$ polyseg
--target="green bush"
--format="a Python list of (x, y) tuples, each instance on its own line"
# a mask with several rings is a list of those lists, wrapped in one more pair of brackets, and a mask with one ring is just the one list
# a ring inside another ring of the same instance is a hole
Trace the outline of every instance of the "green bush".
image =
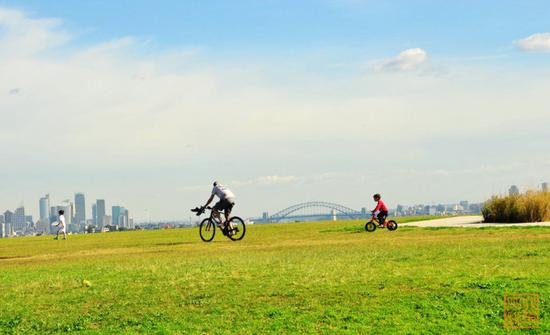
[(485, 222), (500, 222), (504, 223), (525, 222), (539, 222), (550, 221), (550, 192), (530, 191), (524, 194), (505, 196), (494, 196), (483, 204), (482, 211)]

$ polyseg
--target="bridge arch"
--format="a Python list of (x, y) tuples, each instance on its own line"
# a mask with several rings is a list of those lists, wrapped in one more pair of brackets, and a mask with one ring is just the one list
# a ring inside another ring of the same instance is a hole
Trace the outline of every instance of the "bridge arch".
[(355, 219), (361, 216), (361, 212), (339, 204), (329, 202), (317, 201), (310, 202), (306, 202), (297, 204), (286, 208), (270, 216), (269, 219), (270, 222), (279, 222), (287, 217), (291, 214), (303, 209), (315, 207), (320, 208), (327, 208), (338, 212), (351, 219)]

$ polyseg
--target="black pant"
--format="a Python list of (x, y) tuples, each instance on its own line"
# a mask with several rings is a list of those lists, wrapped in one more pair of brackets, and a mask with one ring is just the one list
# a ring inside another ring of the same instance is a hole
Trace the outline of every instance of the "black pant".
[(388, 213), (389, 212), (381, 211), (380, 211), (377, 216), (377, 218), (379, 222), (379, 224), (384, 224), (386, 217), (387, 219)]

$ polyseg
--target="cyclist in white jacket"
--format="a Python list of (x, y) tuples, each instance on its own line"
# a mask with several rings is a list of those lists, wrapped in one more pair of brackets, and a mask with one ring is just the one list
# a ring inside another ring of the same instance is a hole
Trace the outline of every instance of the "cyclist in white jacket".
[(235, 204), (235, 195), (226, 187), (222, 185), (216, 181), (213, 183), (213, 187), (211, 195), (204, 207), (208, 206), (213, 200), (216, 195), (220, 200), (214, 205), (213, 210), (213, 214), (216, 219), (220, 222), (222, 222), (219, 211), (224, 211), (225, 218), (225, 222), (222, 223), (222, 225), (229, 221), (230, 215), (233, 208)]

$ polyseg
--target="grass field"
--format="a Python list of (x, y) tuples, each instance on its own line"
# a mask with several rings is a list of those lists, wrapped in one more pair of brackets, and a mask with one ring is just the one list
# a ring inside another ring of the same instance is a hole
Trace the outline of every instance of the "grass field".
[(72, 236), (69, 241), (53, 241), (51, 237), (0, 239), (0, 333), (13, 334), (78, 332), (84, 334), (126, 334), (131, 333), (158, 334), (250, 334), (273, 333), (379, 334), (476, 334), (503, 333), (503, 297), (505, 292), (514, 293), (536, 292), (540, 294), (540, 324), (539, 329), (507, 332), (522, 334), (541, 334), (550, 332), (548, 309), (550, 277), (550, 228), (526, 228), (436, 229), (405, 227), (393, 232), (378, 230), (371, 234), (364, 232), (360, 221), (343, 221), (250, 226), (246, 238), (240, 242), (232, 242), (220, 236), (208, 244), (200, 241), (197, 229), (142, 231)]

